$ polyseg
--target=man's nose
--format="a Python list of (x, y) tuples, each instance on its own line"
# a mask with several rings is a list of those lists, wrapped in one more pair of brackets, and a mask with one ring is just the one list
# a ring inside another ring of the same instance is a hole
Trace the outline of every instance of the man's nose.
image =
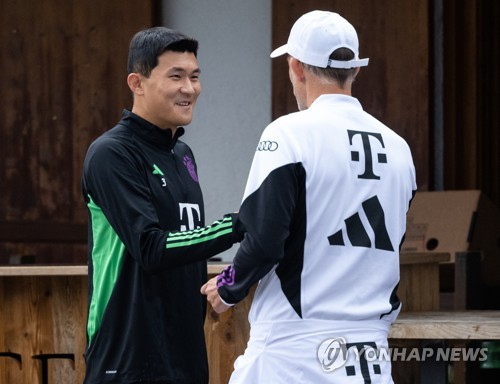
[(191, 94), (195, 93), (195, 87), (193, 83), (190, 79), (186, 79), (183, 84), (181, 88), (181, 92), (184, 93)]

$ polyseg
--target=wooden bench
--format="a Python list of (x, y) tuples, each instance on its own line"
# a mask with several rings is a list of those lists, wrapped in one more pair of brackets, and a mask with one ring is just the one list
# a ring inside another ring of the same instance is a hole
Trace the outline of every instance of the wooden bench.
[(422, 340), (426, 339), (453, 340), (500, 340), (500, 311), (453, 311), (445, 312), (438, 311), (434, 312), (413, 312), (401, 313), (389, 332), (389, 338), (398, 339), (417, 339)]
[[(433, 384), (448, 383), (448, 366), (453, 363), (454, 373), (454, 383), (478, 383), (479, 364), (477, 358), (485, 355), (479, 355), (480, 341), (500, 340), (500, 311), (433, 311), (427, 312), (401, 313), (396, 321), (392, 326), (389, 335), (389, 344), (393, 349), (414, 348), (421, 351), (425, 348), (434, 350), (441, 349), (441, 359), (429, 358), (419, 361), (400, 361), (393, 362), (393, 373), (405, 372), (403, 377), (395, 377), (396, 382), (411, 383)], [(476, 359), (468, 362), (463, 353), (471, 353), (467, 356), (475, 355)], [(453, 355), (454, 351), (459, 353)]]

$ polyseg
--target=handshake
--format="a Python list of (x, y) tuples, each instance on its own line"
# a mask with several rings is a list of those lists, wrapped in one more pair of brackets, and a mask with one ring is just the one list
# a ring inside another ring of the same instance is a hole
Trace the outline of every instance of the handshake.
[(228, 266), (220, 275), (216, 276), (209, 280), (201, 287), (200, 291), (202, 294), (207, 296), (207, 300), (211, 305), (216, 313), (222, 313), (229, 309), (232, 305), (224, 302), (221, 298), (218, 292), (218, 287), (224, 283), (222, 282), (227, 282), (231, 280), (232, 272), (232, 266)]

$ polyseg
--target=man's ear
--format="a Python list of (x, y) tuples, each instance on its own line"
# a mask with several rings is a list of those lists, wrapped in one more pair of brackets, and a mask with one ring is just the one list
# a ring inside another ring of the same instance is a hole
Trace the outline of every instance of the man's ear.
[(301, 82), (305, 80), (304, 68), (302, 63), (298, 60), (293, 57), (289, 57), (289, 65), (290, 71), (294, 74), (295, 78)]
[(133, 94), (135, 94), (139, 95), (143, 94), (142, 83), (141, 75), (137, 73), (130, 73), (127, 78), (127, 83), (129, 87)]

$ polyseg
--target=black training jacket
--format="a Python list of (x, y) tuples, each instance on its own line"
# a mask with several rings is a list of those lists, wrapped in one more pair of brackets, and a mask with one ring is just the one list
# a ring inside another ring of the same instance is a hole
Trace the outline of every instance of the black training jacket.
[(207, 299), (198, 292), (207, 279), (206, 259), (231, 247), (240, 237), (235, 231), (236, 216), (232, 214), (205, 227), (203, 198), (198, 180), (196, 164), (191, 149), (177, 138), (185, 131), (180, 127), (173, 138), (170, 130), (162, 130), (129, 111), (124, 110), (122, 121), (91, 144), (85, 158), (82, 189), (89, 214), (89, 239), (88, 258), (89, 296), (85, 383), (131, 383), (142, 382), (175, 383), (208, 383), (208, 366), (203, 326)]

